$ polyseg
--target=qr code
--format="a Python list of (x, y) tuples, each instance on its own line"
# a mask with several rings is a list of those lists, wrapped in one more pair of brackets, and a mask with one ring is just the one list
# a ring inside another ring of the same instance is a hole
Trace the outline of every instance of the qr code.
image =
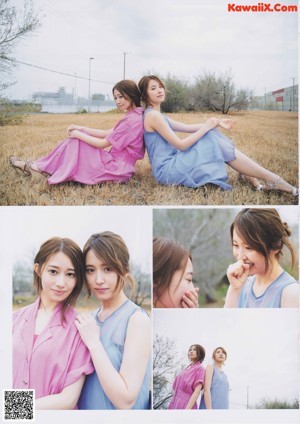
[(3, 410), (4, 414), (4, 421), (12, 421), (16, 420), (23, 421), (34, 421), (34, 390), (3, 390), (4, 398), (4, 406)]

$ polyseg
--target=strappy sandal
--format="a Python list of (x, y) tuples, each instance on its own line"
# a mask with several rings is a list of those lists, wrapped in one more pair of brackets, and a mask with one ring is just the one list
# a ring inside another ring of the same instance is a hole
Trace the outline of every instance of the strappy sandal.
[(276, 191), (282, 194), (283, 193), (291, 194), (291, 195), (295, 197), (299, 196), (299, 189), (296, 187), (292, 186), (292, 187), (291, 191), (288, 191), (278, 188), (278, 185), (287, 184), (280, 176), (277, 176), (276, 180), (273, 182), (265, 182), (265, 188), (268, 192), (270, 190)]
[(36, 169), (32, 168), (32, 164), (35, 162), (31, 160), (26, 160), (25, 162), (25, 166), (27, 170), (31, 173), (31, 171), (37, 172), (38, 173), (42, 175), (47, 178), (50, 174), (47, 173), (47, 172), (39, 170), (34, 170)]
[(245, 182), (250, 183), (250, 184), (255, 191), (261, 191), (265, 188), (263, 184), (259, 183), (259, 181), (257, 178), (249, 176), (239, 173), (238, 175), (238, 179)]
[[(24, 161), (18, 157), (14, 156), (10, 156), (8, 160), (9, 160), (9, 163), (13, 168), (22, 172), (24, 176), (29, 177), (33, 176), (32, 175), (30, 169), (27, 164), (27, 161)], [(24, 165), (21, 167), (17, 166), (16, 163), (17, 161), (24, 162)]]

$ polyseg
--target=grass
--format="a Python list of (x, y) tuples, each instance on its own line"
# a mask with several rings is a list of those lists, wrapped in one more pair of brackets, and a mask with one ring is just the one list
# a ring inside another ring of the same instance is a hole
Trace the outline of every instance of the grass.
[[(165, 186), (158, 184), (152, 176), (150, 163), (147, 155), (143, 160), (138, 162), (136, 175), (126, 184), (105, 183), (93, 186), (84, 185), (74, 182), (69, 182), (53, 186), (47, 185), (43, 177), (35, 173), (32, 178), (27, 178), (8, 165), (8, 156), (15, 155), (23, 158), (36, 159), (49, 153), (59, 141), (66, 137), (66, 129), (71, 123), (90, 127), (107, 129), (115, 125), (122, 115), (113, 112), (105, 113), (50, 115), (28, 115), (20, 125), (10, 125), (0, 128), (1, 149), (0, 205), (170, 205), (277, 205), (298, 204), (298, 200), (287, 194), (256, 192), (248, 185), (237, 180), (236, 173), (228, 166), (229, 183), (233, 185), (233, 190), (225, 192), (213, 185), (197, 189), (175, 186)], [(278, 174), (294, 185), (298, 185), (298, 113), (265, 111), (246, 111), (230, 114), (238, 122), (231, 131), (224, 132), (234, 141), (236, 147), (265, 167)], [(188, 123), (203, 122), (211, 114), (195, 113), (178, 113), (170, 115), (173, 119)]]

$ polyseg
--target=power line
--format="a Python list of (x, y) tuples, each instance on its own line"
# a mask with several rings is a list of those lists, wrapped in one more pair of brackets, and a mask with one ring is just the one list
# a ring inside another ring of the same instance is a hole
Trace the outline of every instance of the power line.
[[(43, 70), (50, 72), (55, 73), (74, 78), (74, 77), (85, 80), (89, 80), (89, 78), (87, 77), (83, 77), (76, 74), (71, 74), (59, 71), (36, 65), (31, 64), (13, 59), (7, 58), (5, 59), (13, 62), (28, 66)], [(114, 82), (104, 81), (91, 79), (91, 81), (100, 83), (109, 84), (114, 84)]]

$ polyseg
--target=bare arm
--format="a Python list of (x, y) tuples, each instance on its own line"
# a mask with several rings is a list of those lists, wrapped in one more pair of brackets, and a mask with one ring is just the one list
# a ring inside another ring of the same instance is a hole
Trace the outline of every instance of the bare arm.
[(70, 132), (74, 130), (78, 130), (83, 131), (89, 135), (99, 138), (106, 138), (110, 133), (113, 129), (104, 130), (91, 128), (87, 127), (80, 126), (74, 125), (72, 125), (68, 127), (67, 132), (69, 136), (70, 134)]
[(202, 384), (201, 383), (197, 385), (192, 395), (189, 400), (187, 405), (185, 409), (193, 409), (193, 407), (199, 396), (202, 388)]
[[(206, 125), (205, 123), (197, 124), (186, 124), (173, 120), (168, 117), (168, 120), (174, 132), (175, 131), (182, 132), (191, 133), (195, 132), (201, 129)], [(218, 126), (222, 127), (224, 129), (230, 129), (235, 125), (235, 121), (231, 119), (219, 119)]]
[(170, 127), (164, 120), (160, 113), (156, 111), (152, 111), (146, 115), (144, 123), (146, 131), (156, 131), (170, 144), (174, 147), (179, 150), (186, 150), (194, 144), (209, 131), (214, 128), (218, 125), (218, 119), (214, 118), (211, 118), (196, 131), (190, 135), (182, 139), (179, 138)]
[(168, 120), (173, 131), (183, 132), (188, 133), (192, 133), (202, 128), (205, 124), (206, 123), (196, 124), (187, 124), (176, 121), (168, 117)]
[(72, 138), (76, 138), (90, 145), (100, 149), (104, 149), (111, 146), (111, 143), (105, 138), (98, 138), (84, 133), (79, 130), (73, 130), (69, 132), (69, 137)]
[(37, 399), (35, 403), (36, 409), (51, 410), (62, 410), (60, 409), (69, 410), (74, 409), (76, 405), (80, 395), (85, 378), (83, 374), (76, 382), (64, 388), (61, 393), (47, 396)]
[(299, 283), (295, 283), (289, 285), (283, 289), (282, 293), (281, 302), (281, 307), (284, 308), (298, 308), (299, 306)]
[(205, 379), (204, 390), (204, 400), (206, 408), (207, 409), (212, 409), (211, 394), (211, 387), (213, 372), (213, 367), (212, 365), (208, 365), (206, 369)]
[(99, 338), (99, 329), (93, 317), (88, 314), (80, 314), (76, 323), (78, 329), (84, 342), (90, 351), (94, 366), (101, 385), (106, 395), (117, 409), (129, 409), (133, 407), (140, 391), (144, 378), (151, 350), (150, 341), (151, 330), (149, 317), (140, 312), (135, 312), (129, 320), (121, 367), (119, 373), (113, 366)]

